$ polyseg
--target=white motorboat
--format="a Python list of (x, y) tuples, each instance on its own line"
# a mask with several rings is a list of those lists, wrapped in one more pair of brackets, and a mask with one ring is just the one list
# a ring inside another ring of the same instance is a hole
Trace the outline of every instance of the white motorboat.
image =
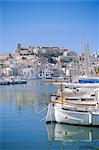
[(60, 123), (74, 124), (78, 125), (93, 126), (99, 126), (99, 89), (97, 88), (96, 88), (94, 96), (90, 94), (90, 96), (82, 97), (64, 97), (62, 91), (61, 92), (61, 96), (59, 96), (53, 99), (49, 102), (48, 109), (47, 113), (46, 120), (47, 123), (53, 121)]

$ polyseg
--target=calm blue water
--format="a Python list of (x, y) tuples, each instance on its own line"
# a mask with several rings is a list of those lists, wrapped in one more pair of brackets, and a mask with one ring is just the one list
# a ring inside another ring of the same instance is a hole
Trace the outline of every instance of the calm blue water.
[(32, 81), (27, 81), (29, 82), (25, 85), (0, 86), (0, 149), (3, 150), (66, 150), (98, 150), (99, 148), (99, 128), (78, 127), (76, 126), (67, 125), (59, 124), (50, 124), (46, 125), (44, 119), (43, 119), (46, 115), (46, 110), (43, 112), (39, 113), (42, 109), (46, 107), (51, 94), (52, 93), (57, 91), (57, 88), (52, 86), (51, 84), (42, 82), (41, 80), (34, 80)]

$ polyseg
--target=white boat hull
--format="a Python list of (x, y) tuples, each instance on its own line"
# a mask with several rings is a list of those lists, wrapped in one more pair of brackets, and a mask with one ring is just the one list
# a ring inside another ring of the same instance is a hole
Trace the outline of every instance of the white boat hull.
[(92, 113), (92, 125), (95, 126), (99, 126), (99, 112), (97, 113)]
[(57, 104), (55, 105), (49, 104), (48, 112), (47, 113), (46, 122), (50, 122), (52, 121), (60, 123), (72, 124), (77, 125), (93, 126), (99, 126), (99, 112), (92, 112), (92, 113), (90, 112), (78, 111), (66, 109), (62, 109), (59, 104), (58, 106)]
[(50, 103), (48, 106), (47, 116), (46, 117), (46, 121), (47, 123), (51, 122), (55, 122), (56, 121), (55, 116), (54, 106), (53, 103)]
[(60, 108), (60, 110), (58, 107), (54, 107), (55, 109), (55, 116), (56, 122), (63, 123), (73, 124), (84, 125), (90, 125), (91, 124), (91, 120), (89, 119), (91, 119), (89, 111), (88, 113), (84, 112), (79, 112), (67, 110), (64, 110)]

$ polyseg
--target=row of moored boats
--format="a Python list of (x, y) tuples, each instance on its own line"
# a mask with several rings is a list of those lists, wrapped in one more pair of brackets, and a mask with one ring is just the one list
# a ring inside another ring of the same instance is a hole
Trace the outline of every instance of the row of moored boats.
[(27, 83), (26, 79), (18, 78), (12, 77), (14, 78), (1, 78), (0, 81), (0, 85), (9, 85), (22, 84), (26, 84)]

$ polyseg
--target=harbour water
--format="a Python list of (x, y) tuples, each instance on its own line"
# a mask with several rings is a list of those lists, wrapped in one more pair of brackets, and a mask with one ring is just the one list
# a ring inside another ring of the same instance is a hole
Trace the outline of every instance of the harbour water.
[(41, 80), (30, 80), (27, 84), (23, 85), (0, 86), (0, 149), (3, 150), (77, 150), (98, 150), (99, 148), (99, 128), (81, 127), (62, 124), (50, 124), (46, 125), (45, 123), (46, 109), (44, 111), (40, 111), (47, 107), (48, 101), (50, 99), (51, 93), (57, 92), (57, 88), (55, 87), (51, 84), (46, 82), (46, 83)]

